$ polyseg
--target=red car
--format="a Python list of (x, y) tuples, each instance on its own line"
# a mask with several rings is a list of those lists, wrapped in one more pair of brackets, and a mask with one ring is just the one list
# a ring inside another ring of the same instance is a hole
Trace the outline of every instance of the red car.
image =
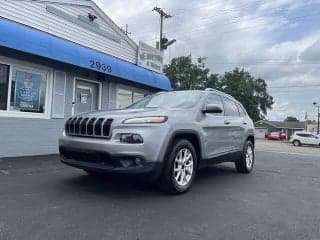
[(286, 134), (285, 133), (277, 132), (271, 132), (270, 134), (266, 134), (266, 138), (269, 140), (286, 140), (287, 138)]

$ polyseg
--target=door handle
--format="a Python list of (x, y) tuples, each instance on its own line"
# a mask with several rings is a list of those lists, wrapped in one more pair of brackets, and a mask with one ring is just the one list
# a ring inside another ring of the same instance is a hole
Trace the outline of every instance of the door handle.
[(244, 126), (245, 125), (249, 124), (247, 122), (243, 122)]
[(229, 125), (230, 123), (230, 121), (226, 120), (224, 122), (225, 125)]

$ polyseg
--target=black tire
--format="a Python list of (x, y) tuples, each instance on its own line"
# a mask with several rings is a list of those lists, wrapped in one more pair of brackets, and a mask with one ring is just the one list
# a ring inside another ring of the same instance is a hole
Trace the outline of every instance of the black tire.
[[(183, 139), (179, 139), (174, 142), (172, 147), (167, 153), (165, 160), (165, 165), (162, 173), (159, 180), (159, 185), (161, 189), (169, 193), (174, 194), (181, 194), (185, 193), (190, 189), (196, 175), (197, 170), (198, 158), (194, 147), (190, 141)], [(178, 153), (184, 149), (188, 149), (192, 155), (193, 161), (193, 169), (190, 180), (188, 182), (185, 186), (180, 186), (175, 177), (174, 167), (175, 165), (175, 160)]]
[(298, 140), (294, 140), (293, 143), (294, 146), (301, 146), (301, 142)]
[[(254, 146), (252, 142), (248, 140), (244, 146), (244, 147), (241, 158), (239, 159), (235, 162), (235, 166), (238, 172), (241, 173), (247, 174), (251, 172), (253, 168), (254, 164), (255, 157), (254, 150)], [(247, 148), (251, 148), (252, 154), (252, 160), (250, 166), (247, 166), (250, 164), (247, 164), (247, 152), (249, 149)]]

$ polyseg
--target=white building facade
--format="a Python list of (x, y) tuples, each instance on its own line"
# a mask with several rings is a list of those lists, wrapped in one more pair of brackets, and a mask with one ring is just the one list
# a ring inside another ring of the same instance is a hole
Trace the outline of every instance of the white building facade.
[(84, 112), (122, 108), (150, 93), (171, 89), (170, 80), (162, 74), (137, 66), (138, 45), (122, 32), (120, 28), (93, 2), (89, 0), (53, 0), (49, 1), (33, 0), (1, 0), (0, 13), (0, 157), (24, 156), (29, 155), (54, 154), (58, 152), (57, 141), (62, 131), (65, 119), (72, 115)]

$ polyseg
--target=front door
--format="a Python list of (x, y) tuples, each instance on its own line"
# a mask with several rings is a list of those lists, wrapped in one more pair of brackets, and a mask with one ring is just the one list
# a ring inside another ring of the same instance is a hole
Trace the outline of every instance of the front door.
[[(230, 137), (226, 134), (228, 131), (228, 127), (225, 123), (225, 119), (224, 112), (217, 114), (209, 113), (205, 114), (203, 121), (201, 123), (203, 131), (206, 135), (205, 142), (205, 146), (206, 158), (212, 158), (223, 154), (231, 150), (230, 145)], [(209, 93), (207, 97), (207, 104), (211, 104), (219, 106), (223, 109), (223, 105), (222, 100), (220, 96), (213, 93)]]
[(83, 80), (76, 79), (75, 90), (75, 99), (74, 104), (75, 114), (90, 112), (99, 110), (99, 83), (91, 82)]

